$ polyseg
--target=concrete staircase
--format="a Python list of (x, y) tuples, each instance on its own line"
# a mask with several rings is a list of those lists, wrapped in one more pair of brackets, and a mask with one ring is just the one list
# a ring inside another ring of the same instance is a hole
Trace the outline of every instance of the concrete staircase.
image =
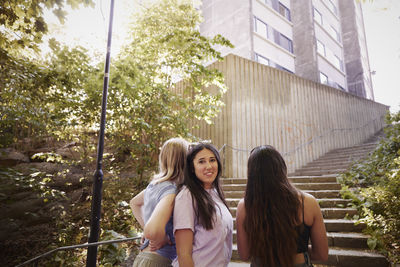
[[(376, 146), (376, 138), (370, 140), (364, 144), (348, 148), (340, 149), (329, 152), (320, 158), (295, 171), (294, 173), (289, 175), (290, 181), (298, 188), (316, 197), (319, 202), (324, 218), (325, 225), (327, 230), (329, 246), (329, 257), (327, 262), (322, 263), (314, 262), (320, 264), (331, 266), (354, 266), (371, 267), (388, 266), (387, 260), (381, 255), (368, 249), (367, 242), (368, 236), (361, 233), (365, 226), (360, 224), (355, 225), (352, 217), (357, 214), (357, 210), (353, 208), (349, 207), (350, 201), (342, 199), (339, 193), (341, 186), (337, 183), (336, 178), (337, 174), (345, 171), (352, 162), (367, 156)], [(223, 187), (226, 199), (234, 219), (234, 248), (232, 261), (240, 261), (236, 248), (236, 208), (239, 200), (243, 197), (247, 179), (243, 178), (223, 178)]]

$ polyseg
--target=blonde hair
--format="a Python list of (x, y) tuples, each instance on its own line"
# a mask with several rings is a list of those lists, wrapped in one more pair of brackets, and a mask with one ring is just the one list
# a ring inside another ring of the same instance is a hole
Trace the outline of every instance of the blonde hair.
[(172, 181), (178, 184), (183, 182), (185, 164), (186, 162), (186, 156), (188, 148), (189, 143), (185, 140), (181, 138), (171, 138), (164, 143), (161, 149), (159, 157), (159, 170), (158, 174), (154, 175), (152, 183), (159, 183), (165, 181)]

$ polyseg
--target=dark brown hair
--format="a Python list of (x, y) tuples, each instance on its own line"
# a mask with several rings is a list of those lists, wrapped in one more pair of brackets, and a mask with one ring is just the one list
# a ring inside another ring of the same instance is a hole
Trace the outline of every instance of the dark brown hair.
[(194, 146), (190, 147), (186, 160), (186, 166), (184, 176), (184, 180), (183, 184), (188, 188), (192, 196), (193, 203), (193, 207), (195, 211), (198, 222), (206, 229), (209, 230), (213, 228), (213, 219), (216, 212), (216, 204), (208, 192), (203, 188), (203, 184), (201, 180), (195, 175), (194, 166), (194, 159), (197, 154), (204, 149), (210, 150), (214, 155), (217, 161), (218, 165), (218, 172), (216, 178), (213, 183), (213, 186), (216, 190), (221, 201), (227, 206), (222, 189), (221, 188), (219, 182), (222, 171), (222, 166), (218, 150), (212, 145), (207, 143), (199, 143)]
[(296, 227), (299, 223), (298, 214), (300, 203), (297, 189), (292, 186), (287, 177), (287, 168), (284, 160), (278, 151), (271, 146), (261, 146), (253, 149), (248, 160), (248, 178), (245, 195), (245, 206), (246, 216), (244, 220), (244, 228), (248, 237), (250, 256), (251, 261), (260, 266), (275, 266), (286, 267), (293, 266), (293, 262), (297, 249), (297, 236)]

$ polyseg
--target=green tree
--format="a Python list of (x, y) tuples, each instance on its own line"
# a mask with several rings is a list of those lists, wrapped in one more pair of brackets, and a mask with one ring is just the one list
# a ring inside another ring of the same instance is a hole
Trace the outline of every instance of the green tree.
[(131, 42), (122, 51), (115, 62), (111, 74), (109, 102), (110, 111), (109, 130), (119, 151), (129, 153), (137, 163), (137, 170), (140, 174), (147, 168), (154, 165), (159, 148), (166, 139), (174, 135), (189, 136), (190, 129), (188, 122), (195, 119), (211, 122), (211, 118), (216, 116), (223, 104), (221, 98), (226, 89), (222, 75), (218, 70), (206, 67), (205, 63), (214, 60), (221, 60), (221, 54), (213, 47), (218, 46), (232, 46), (228, 40), (219, 35), (212, 38), (202, 36), (199, 31), (199, 25), (201, 21), (200, 13), (193, 5), (192, 1), (160, 0), (147, 7), (137, 16), (130, 33)]
[(38, 44), (40, 44), (44, 35), (48, 32), (47, 24), (43, 18), (44, 8), (51, 10), (59, 19), (63, 23), (66, 15), (65, 4), (77, 9), (81, 3), (87, 6), (93, 6), (94, 2), (91, 0), (10, 0), (2, 0), (0, 4), (0, 23), (3, 27), (0, 27), (0, 60), (4, 60), (10, 53), (15, 55), (19, 50), (27, 48), (37, 52), (39, 51)]
[(88, 107), (86, 102), (81, 100), (87, 98), (85, 89), (94, 74), (99, 73), (99, 70), (88, 64), (89, 60), (86, 50), (81, 47), (70, 48), (62, 47), (52, 39), (51, 43), (52, 50), (51, 57), (45, 61), (34, 60), (22, 57), (18, 59), (8, 60), (4, 67), (4, 71), (0, 73), (2, 88), (0, 96), (0, 112), (1, 116), (0, 125), (1, 146), (5, 146), (27, 137), (36, 139), (40, 139), (51, 134), (64, 138), (68, 137), (67, 133), (73, 129), (93, 119), (90, 115), (93, 111), (98, 111), (99, 102), (91, 102), (92, 106)]

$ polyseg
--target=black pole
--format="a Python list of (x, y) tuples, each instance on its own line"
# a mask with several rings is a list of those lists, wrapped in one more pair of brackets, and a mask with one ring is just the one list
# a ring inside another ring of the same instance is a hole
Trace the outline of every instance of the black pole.
[[(103, 176), (102, 165), (104, 145), (104, 138), (106, 118), (107, 95), (109, 76), (110, 54), (111, 46), (112, 28), (114, 5), (114, 0), (111, 1), (109, 24), (106, 59), (105, 66), (103, 88), (103, 94), (101, 116), (99, 139), (98, 143), (97, 158), (97, 168), (94, 174), (93, 193), (92, 199), (91, 214), (91, 221), (89, 237), (88, 243), (93, 243), (98, 241), (99, 237), (100, 226), (101, 208), (102, 190)], [(92, 246), (88, 248), (86, 267), (95, 267), (97, 260), (97, 246)]]

